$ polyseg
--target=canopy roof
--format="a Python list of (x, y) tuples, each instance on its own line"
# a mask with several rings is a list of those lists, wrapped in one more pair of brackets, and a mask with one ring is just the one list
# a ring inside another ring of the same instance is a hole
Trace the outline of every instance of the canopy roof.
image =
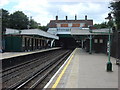
[(47, 38), (58, 39), (59, 39), (59, 37), (55, 35), (49, 33), (39, 29), (28, 29), (20, 30), (14, 29), (6, 28), (6, 33), (4, 34), (9, 35), (7, 34), (16, 35), (37, 35), (42, 36)]

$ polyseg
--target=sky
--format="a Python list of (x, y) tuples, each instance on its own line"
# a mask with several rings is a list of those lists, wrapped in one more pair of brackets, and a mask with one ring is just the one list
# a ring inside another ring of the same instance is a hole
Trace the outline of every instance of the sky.
[(33, 16), (31, 17), (37, 22), (42, 24), (40, 25), (47, 25), (50, 21), (51, 20), (55, 20), (55, 16), (58, 15), (58, 19), (60, 20), (64, 20), (66, 15), (67, 17), (68, 15), (68, 20), (73, 20), (75, 19), (75, 15), (77, 15), (77, 19), (84, 19), (86, 14), (88, 18), (89, 19), (93, 19), (93, 23), (100, 23), (105, 22), (105, 17), (107, 17), (109, 12), (111, 12), (112, 11), (108, 8), (110, 5), (109, 3), (113, 0), (0, 0), (0, 8), (2, 8), (9, 11), (10, 14), (14, 12), (20, 10), (18, 11), (22, 11), (29, 17)]

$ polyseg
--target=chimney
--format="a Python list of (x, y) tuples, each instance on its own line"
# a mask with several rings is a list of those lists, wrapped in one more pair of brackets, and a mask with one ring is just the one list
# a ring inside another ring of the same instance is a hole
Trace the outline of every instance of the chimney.
[(87, 15), (85, 15), (85, 20), (87, 20)]
[(88, 27), (87, 16), (86, 14), (85, 17), (85, 23), (86, 23), (85, 27)]
[(68, 17), (66, 15), (66, 20), (68, 20)]
[(58, 20), (58, 16), (56, 16), (56, 20)]
[(77, 20), (77, 15), (75, 15), (75, 20)]

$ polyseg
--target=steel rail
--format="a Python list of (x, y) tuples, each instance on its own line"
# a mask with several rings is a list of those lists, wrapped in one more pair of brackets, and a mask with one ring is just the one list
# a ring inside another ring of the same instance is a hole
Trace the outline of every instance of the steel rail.
[[(17, 87), (21, 85), (21, 82), (23, 84), (26, 80), (26, 83), (31, 80), (29, 78), (34, 79), (33, 78), (33, 77), (31, 78), (32, 75), (33, 76), (32, 74), (31, 76), (25, 78), (24, 80), (19, 81), (13, 85), (9, 87), (9, 90), (11, 89), (15, 89)], [(50, 66), (50, 64), (46, 66), (44, 66), (46, 67), (41, 69), (41, 70), (36, 73), (40, 72), (39, 73), (43, 72), (45, 68), (46, 68)], [(61, 55), (61, 58), (64, 54), (62, 52), (62, 54), (56, 57), (54, 60), (60, 57)], [(34, 73), (34, 76), (34, 77), (39, 74)]]
[[(19, 70), (16, 69), (17, 67), (15, 69), (14, 71), (10, 72), (3, 76), (2, 75), (3, 83), (4, 81), (5, 83), (4, 78), (7, 78), (9, 74), (9, 77), (10, 75), (9, 80), (11, 76), (11, 78), (15, 77), (21, 73), (22, 73), (27, 69), (29, 70), (33, 68), (28, 68), (30, 65), (39, 61), (39, 59), (43, 59), (42, 60), (49, 57), (50, 56), (45, 57), (45, 56), (41, 58), (37, 58), (37, 60), (33, 60), (34, 62), (25, 63), (24, 66), (23, 66), (20, 68), (18, 68)], [(18, 73), (12, 76), (12, 74), (14, 74), (14, 72), (18, 72), (20, 73)], [(25, 70), (22, 70), (22, 72), (19, 72), (23, 67)], [(54, 55), (54, 53), (50, 53), (53, 55)], [(8, 81), (7, 79), (6, 81)], [(60, 53), (60, 52), (59, 51), (59, 53)], [(42, 64), (42, 63), (41, 62), (41, 64)], [(26, 64), (27, 64), (27, 65), (26, 66)], [(36, 64), (36, 66), (37, 66), (37, 65)], [(25, 69), (25, 68), (26, 68), (26, 69)]]
[(70, 54), (68, 53), (58, 61), (55, 66), (54, 66), (47, 72), (46, 72), (44, 76), (43, 76), (32, 85), (28, 90), (35, 89), (47, 76), (60, 64), (63, 60), (64, 59)]

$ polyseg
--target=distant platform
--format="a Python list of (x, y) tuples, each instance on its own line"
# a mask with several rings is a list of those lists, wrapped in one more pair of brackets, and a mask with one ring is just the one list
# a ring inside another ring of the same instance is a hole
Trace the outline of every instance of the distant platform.
[(26, 52), (10, 52), (0, 53), (1, 55), (0, 56), (0, 60), (3, 59), (11, 58), (14, 57), (26, 55), (36, 53), (43, 52), (51, 50), (60, 49), (62, 47), (54, 47), (56, 48), (51, 48), (38, 50), (34, 51)]

